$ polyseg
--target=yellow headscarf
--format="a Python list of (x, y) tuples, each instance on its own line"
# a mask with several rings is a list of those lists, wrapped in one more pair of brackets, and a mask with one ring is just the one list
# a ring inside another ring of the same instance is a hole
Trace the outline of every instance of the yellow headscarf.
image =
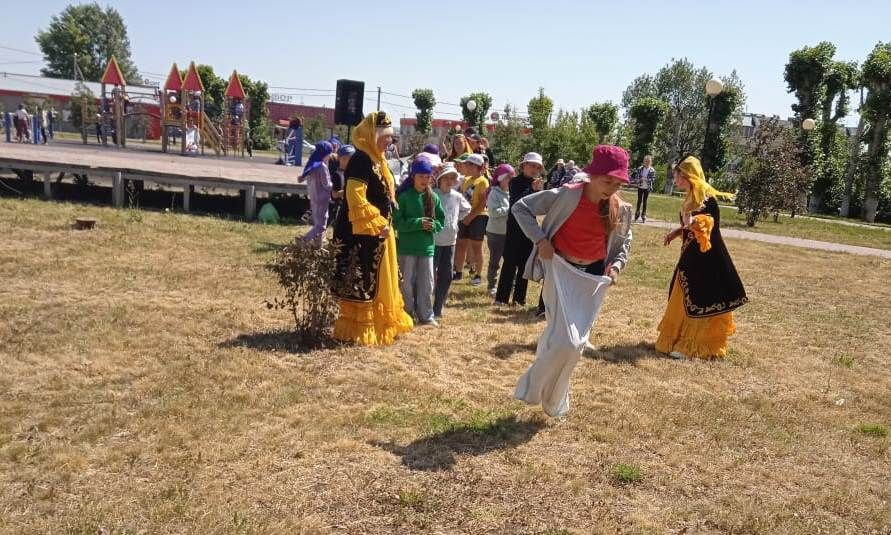
[(734, 200), (735, 194), (720, 191), (711, 186), (706, 180), (699, 159), (693, 156), (689, 156), (682, 161), (676, 167), (679, 171), (690, 183), (690, 187), (683, 204), (683, 212), (691, 212), (699, 208), (709, 196), (728, 200)]
[(377, 141), (378, 131), (377, 125), (378, 112), (370, 112), (360, 123), (354, 131), (352, 140), (355, 147), (369, 156), (373, 163), (378, 166), (386, 188), (391, 201), (395, 202), (395, 182), (384, 153), (377, 148)]

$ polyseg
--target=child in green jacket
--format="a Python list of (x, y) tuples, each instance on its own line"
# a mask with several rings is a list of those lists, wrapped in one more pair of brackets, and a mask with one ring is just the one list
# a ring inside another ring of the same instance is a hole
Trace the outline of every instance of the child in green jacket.
[(434, 194), (430, 186), (432, 180), (433, 164), (426, 159), (418, 158), (413, 163), (406, 187), (399, 187), (402, 191), (397, 198), (398, 206), (393, 214), (393, 225), (397, 233), (397, 246), (398, 262), (402, 277), (400, 285), (407, 313), (414, 316), (420, 324), (437, 326), (434, 316), (432, 299), (434, 280), (433, 267), (434, 245), (434, 234), (442, 230), (445, 216), (438, 196)]

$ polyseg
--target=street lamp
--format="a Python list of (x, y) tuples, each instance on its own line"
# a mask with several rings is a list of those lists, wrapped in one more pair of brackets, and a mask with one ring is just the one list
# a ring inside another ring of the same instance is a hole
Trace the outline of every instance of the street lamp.
[(471, 112), (475, 111), (477, 104), (474, 100), (471, 100), (467, 101), (466, 106), (467, 110)]
[(724, 85), (722, 81), (716, 78), (711, 78), (706, 84), (705, 89), (708, 96), (713, 97), (717, 96), (723, 89)]
[(815, 129), (816, 125), (815, 120), (811, 118), (807, 118), (802, 121), (802, 129), (808, 132), (809, 132)]
[(706, 173), (711, 170), (711, 155), (708, 149), (710, 132), (714, 129), (712, 124), (715, 101), (715, 97), (721, 93), (724, 87), (723, 82), (716, 78), (712, 78), (706, 83), (705, 88), (709, 104), (709, 110), (705, 130), (702, 154), (702, 162), (703, 171)]

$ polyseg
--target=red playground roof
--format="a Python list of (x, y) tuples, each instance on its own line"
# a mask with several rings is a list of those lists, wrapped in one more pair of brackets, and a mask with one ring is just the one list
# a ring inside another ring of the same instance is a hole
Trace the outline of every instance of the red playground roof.
[(204, 87), (193, 61), (190, 64), (189, 69), (183, 82), (183, 88), (188, 91), (204, 92)]
[(101, 83), (121, 86), (125, 86), (126, 82), (117, 62), (115, 57), (111, 56), (101, 79)]
[(164, 88), (166, 90), (180, 91), (182, 89), (183, 81), (180, 72), (176, 63), (173, 63), (169, 74), (165, 83)]
[(229, 83), (227, 87), (225, 95), (230, 98), (236, 98), (245, 99), (246, 97), (244, 90), (236, 71), (234, 69), (230, 78)]

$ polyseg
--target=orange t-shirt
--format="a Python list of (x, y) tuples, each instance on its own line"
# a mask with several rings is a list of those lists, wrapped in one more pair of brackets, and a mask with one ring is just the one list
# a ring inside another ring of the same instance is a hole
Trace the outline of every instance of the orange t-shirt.
[(553, 239), (554, 248), (562, 253), (578, 258), (597, 261), (605, 258), (606, 254), (607, 234), (603, 221), (599, 213), (599, 207), (582, 195), (577, 207), (556, 233)]

